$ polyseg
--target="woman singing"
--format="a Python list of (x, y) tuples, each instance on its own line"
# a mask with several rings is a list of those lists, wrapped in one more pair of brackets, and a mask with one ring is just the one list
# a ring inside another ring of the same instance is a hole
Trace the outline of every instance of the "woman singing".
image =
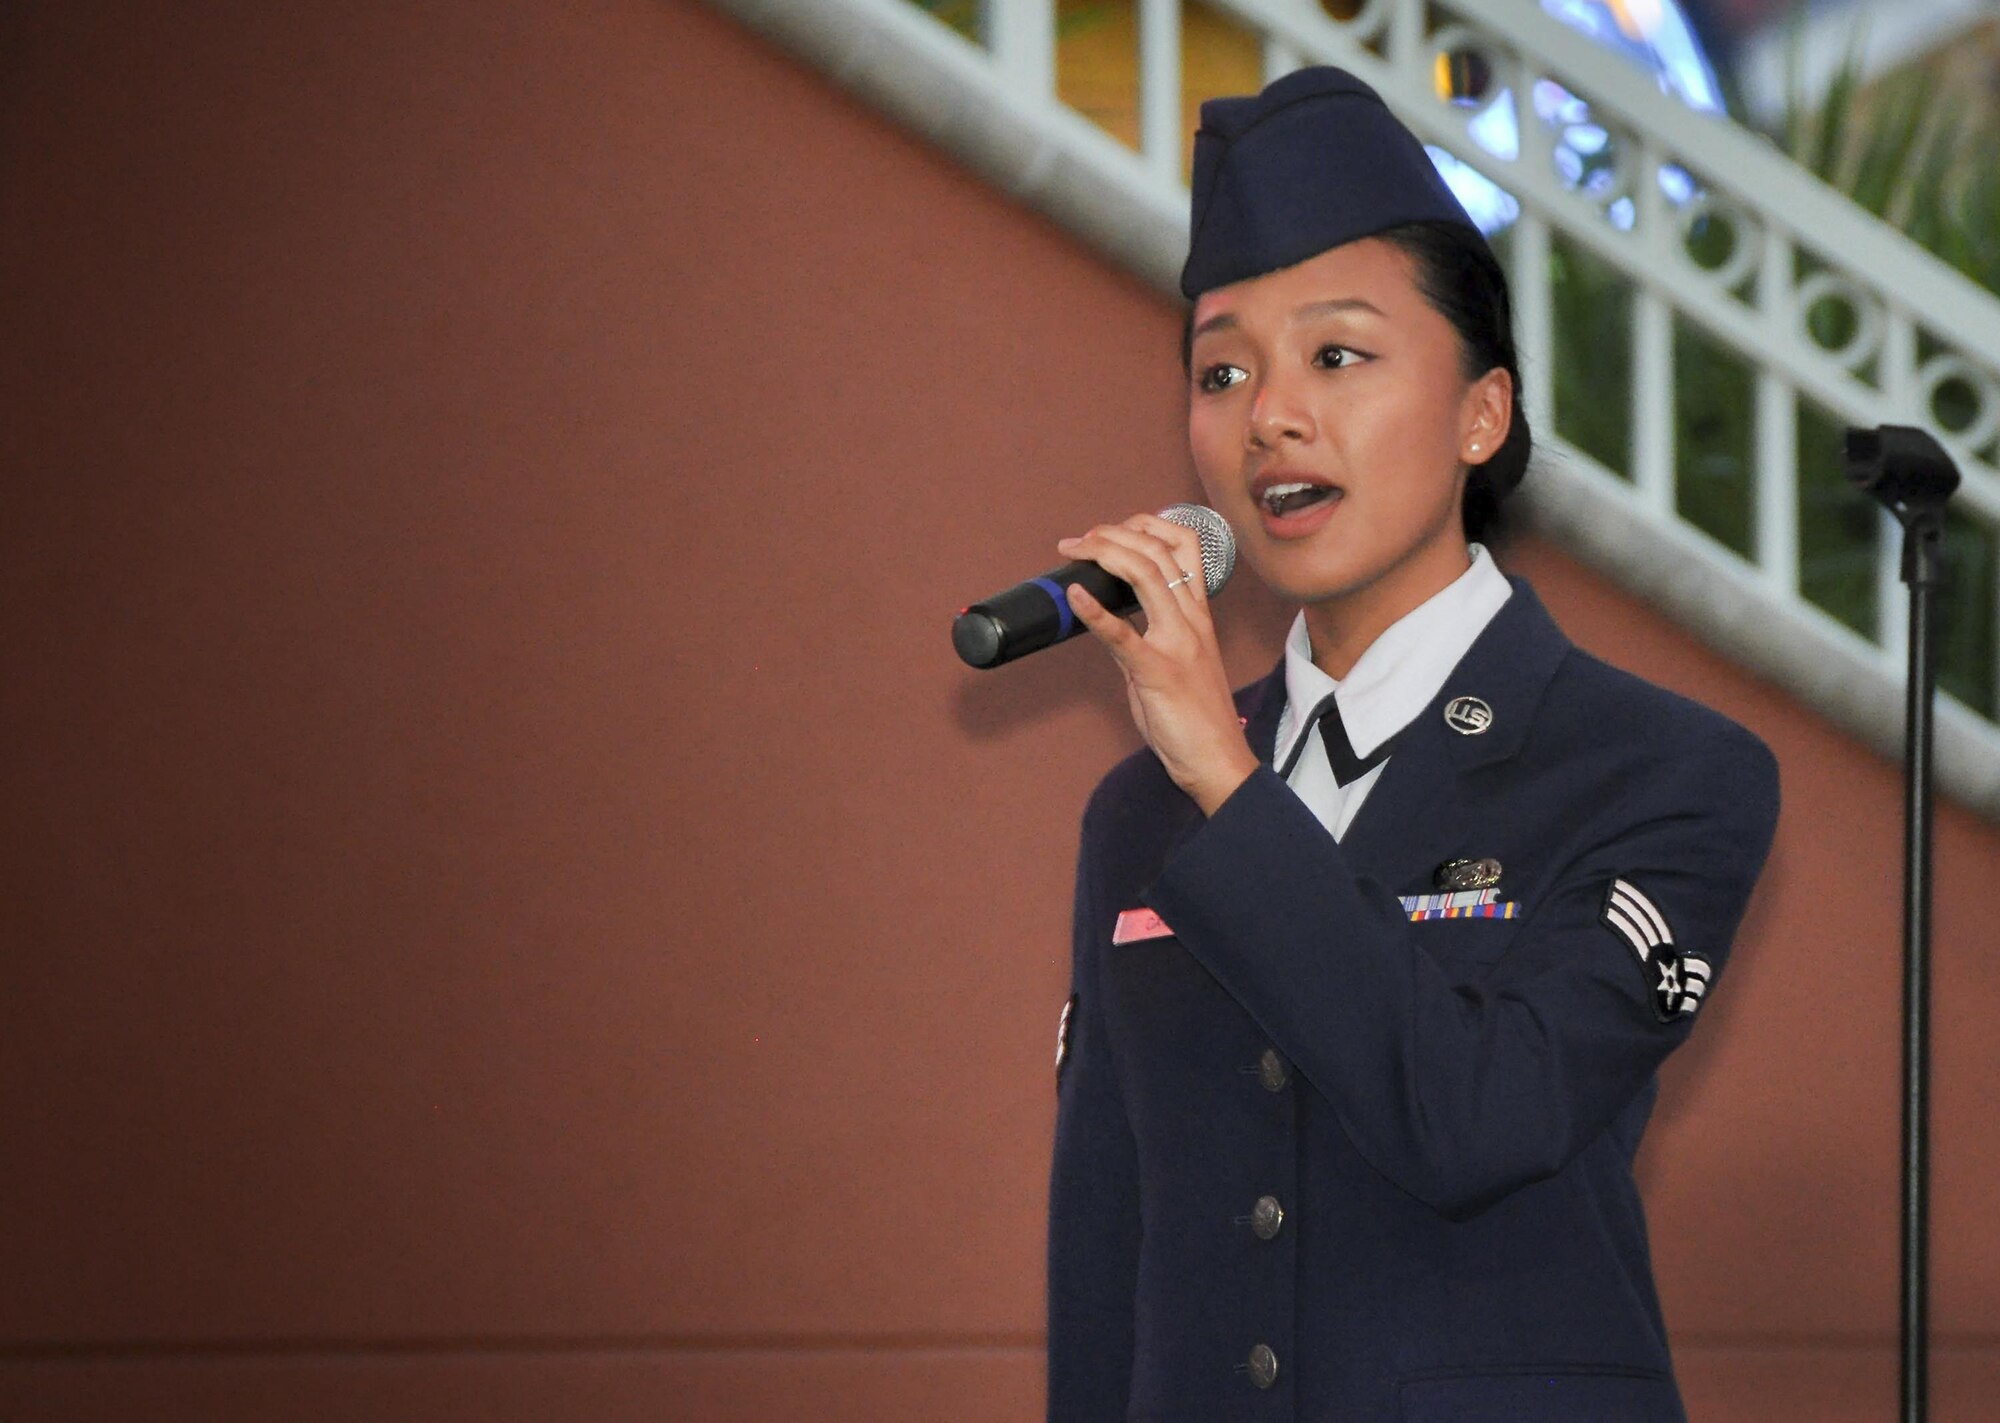
[(1050, 1230), (1049, 1415), (1053, 1420), (1358, 1420), (1637, 1423), (1682, 1419), (1632, 1166), (1665, 1055), (1686, 1039), (1715, 985), (1775, 828), (1777, 769), (1760, 741), (1722, 716), (1597, 661), (1568, 642), (1525, 582), (1502, 575), (1477, 537), (1526, 466), (1529, 450), (1503, 272), (1413, 135), (1351, 74), (1323, 67), (1290, 74), (1256, 96), (1206, 103), (1196, 143), (1189, 261), (1188, 432), (1199, 479), (1259, 578), (1300, 610), (1274, 672), (1232, 697), (1218, 651), (1193, 533), (1146, 514), (1059, 544), (1133, 584), (1146, 617), (1143, 634), (1072, 587), (1070, 605), (1117, 661), (1145, 747), (1106, 776), (1084, 815), (1075, 909), (1072, 995), (1063, 1017)]

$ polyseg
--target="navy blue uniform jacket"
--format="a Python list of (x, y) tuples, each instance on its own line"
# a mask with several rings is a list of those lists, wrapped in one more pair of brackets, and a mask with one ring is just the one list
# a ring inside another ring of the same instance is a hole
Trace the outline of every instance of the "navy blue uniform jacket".
[[(1238, 696), (1250, 743), (1266, 763), (1206, 820), (1146, 750), (1115, 767), (1094, 794), (1084, 820), (1075, 908), (1072, 1001), (1061, 1062), (1049, 1239), (1049, 1416), (1061, 1422), (1279, 1420), (1457, 1423), (1682, 1419), (1631, 1163), (1654, 1101), (1656, 1067), (1689, 1034), (1696, 1012), (1658, 973), (1673, 954), (1718, 976), (1775, 829), (1776, 765), (1761, 741), (1718, 714), (1601, 663), (1567, 641), (1523, 581), (1401, 740), (1341, 843), (1333, 839), (1268, 763), (1285, 694), (1281, 667)], [(1427, 894), (1443, 861), (1496, 858), (1514, 916), (1411, 921), (1399, 897)], [(1639, 889), (1676, 946), (1646, 962), (1606, 914), (1617, 881)], [(1172, 933), (1113, 945), (1118, 914), (1146, 906)], [(1443, 712), (1461, 695), (1487, 702), (1492, 724), (1474, 735), (1453, 730)]]

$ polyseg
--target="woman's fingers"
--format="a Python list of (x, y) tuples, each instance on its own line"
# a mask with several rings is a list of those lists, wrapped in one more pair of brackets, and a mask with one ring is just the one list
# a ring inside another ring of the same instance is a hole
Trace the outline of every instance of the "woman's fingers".
[(1127, 523), (1161, 540), (1172, 550), (1179, 570), (1191, 576), (1183, 586), (1199, 601), (1205, 603), (1207, 598), (1205, 567), (1202, 559), (1199, 535), (1195, 531), (1153, 514), (1139, 514)]
[(1213, 810), (1254, 768), (1256, 760), (1244, 740), (1207, 606), (1196, 535), (1149, 515), (1137, 515), (1121, 524), (1100, 526), (1081, 538), (1063, 540), (1058, 546), (1067, 557), (1090, 560), (1131, 586), (1148, 618), (1145, 634), (1107, 610), (1081, 586), (1071, 585), (1064, 594), (1077, 617), (1107, 648), (1122, 671), (1136, 724), (1169, 776), (1206, 810)]
[(1071, 608), (1088, 630), (1106, 644), (1114, 657), (1122, 665), (1128, 665), (1135, 649), (1143, 640), (1137, 630), (1123, 618), (1111, 613), (1081, 584), (1070, 584), (1064, 590)]
[[(1180, 561), (1185, 555), (1158, 533), (1136, 526), (1139, 519), (1153, 516), (1138, 516), (1124, 524), (1100, 526), (1081, 538), (1062, 540), (1057, 549), (1072, 557), (1089, 559), (1132, 586), (1147, 617), (1149, 629), (1176, 627), (1194, 613), (1199, 624), (1205, 624), (1204, 591), (1197, 586), (1202, 576), (1199, 562), (1190, 568)], [(1175, 527), (1157, 519), (1152, 521), (1164, 528)]]
[(1141, 591), (1150, 581), (1163, 590), (1167, 581), (1179, 576), (1172, 549), (1153, 536), (1136, 533), (1122, 525), (1102, 525), (1079, 538), (1065, 540), (1057, 545), (1061, 552), (1095, 562)]

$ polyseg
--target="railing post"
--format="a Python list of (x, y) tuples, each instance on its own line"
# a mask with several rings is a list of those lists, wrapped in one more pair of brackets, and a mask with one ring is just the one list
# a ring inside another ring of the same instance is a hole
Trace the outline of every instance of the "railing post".
[(1900, 666), (1907, 661), (1909, 647), (1907, 619), (1907, 589), (1900, 580), (1902, 527), (1887, 509), (1877, 509), (1875, 580), (1877, 636), (1885, 666)]
[(983, 0), (981, 15), (982, 40), (1016, 91), (1034, 99), (1047, 99), (1055, 93), (1055, 0)]
[(1423, 78), (1422, 50), (1426, 29), (1427, 0), (1393, 0), (1387, 38), (1387, 55), (1391, 66), (1414, 78)]
[(1675, 483), (1673, 313), (1667, 302), (1648, 286), (1634, 288), (1632, 390), (1633, 422), (1632, 472), (1642, 503), (1658, 516), (1671, 517), (1675, 514)]
[[(1996, 713), (2000, 713), (2000, 646), (1995, 646), (1992, 673), (1992, 704)], [(1995, 557), (1994, 562), (1994, 577), (1990, 593), (1995, 610), (2000, 610), (2000, 557)], [(1996, 642), (2000, 642), (2000, 628), (1996, 628), (1994, 634)], [(2000, 530), (1992, 530), (1996, 539), (2000, 539)]]
[[(1755, 551), (1760, 573), (1783, 597), (1795, 597), (1799, 594), (1797, 391), (1764, 357), (1757, 367), (1755, 421)], [(1780, 339), (1790, 298), (1793, 257), (1790, 241), (1777, 224), (1767, 221), (1763, 227), (1756, 288), (1758, 305), (1774, 338)], [(1739, 214), (1736, 241), (1749, 241)]]
[(1149, 167), (1165, 182), (1178, 182), (1181, 176), (1182, 136), (1182, 100), (1180, 0), (1139, 0), (1138, 23), (1140, 122), (1141, 151)]
[[(1901, 525), (1888, 510), (1878, 510), (1875, 579), (1877, 634), (1886, 665), (1900, 667), (1908, 660), (1909, 644), (1907, 589), (1901, 580)], [(1916, 328), (1909, 314), (1891, 302), (1886, 305), (1880, 384), (1889, 409), (1912, 425), (1927, 425), (1927, 413), (1917, 409), (1915, 392)], [(1804, 331), (1806, 312), (1796, 314), (1797, 330)]]
[(1525, 388), (1521, 395), (1533, 431), (1551, 436), (1554, 432), (1554, 332), (1550, 228), (1544, 216), (1524, 205), (1512, 231), (1510, 261), (1517, 343)]
[(1262, 79), (1266, 84), (1302, 66), (1304, 62), (1299, 53), (1289, 45), (1266, 31), (1262, 40)]
[[(1675, 517), (1675, 429), (1674, 310), (1665, 297), (1650, 284), (1640, 283), (1633, 288), (1633, 477), (1644, 506), (1662, 517)], [(1636, 239), (1655, 253), (1655, 272), (1679, 258), (1666, 230), (1670, 222), (1660, 189), (1657, 151), (1634, 136), (1640, 147), (1633, 164)]]

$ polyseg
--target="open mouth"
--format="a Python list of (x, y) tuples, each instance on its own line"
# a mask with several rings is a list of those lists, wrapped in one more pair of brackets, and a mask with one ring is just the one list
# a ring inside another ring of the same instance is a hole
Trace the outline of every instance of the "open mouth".
[(1335, 486), (1298, 481), (1285, 481), (1272, 484), (1259, 495), (1259, 502), (1264, 511), (1274, 518), (1283, 519), (1312, 508), (1340, 496), (1341, 491)]

